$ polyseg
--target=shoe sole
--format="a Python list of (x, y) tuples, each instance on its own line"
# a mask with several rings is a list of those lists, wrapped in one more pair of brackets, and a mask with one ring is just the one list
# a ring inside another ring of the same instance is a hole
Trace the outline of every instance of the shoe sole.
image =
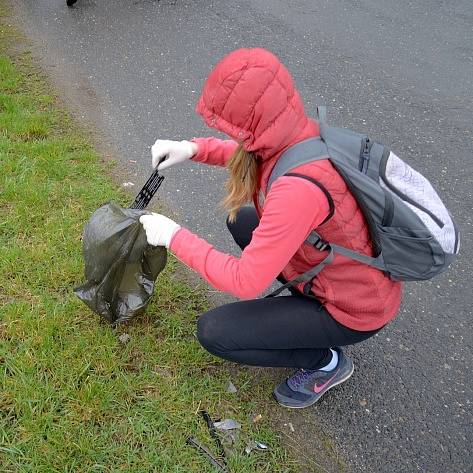
[(298, 406), (284, 404), (279, 400), (277, 398), (273, 391), (273, 395), (277, 403), (282, 406), (291, 409), (301, 409), (309, 407), (316, 403), (321, 397), (331, 389), (336, 386), (348, 380), (352, 375), (354, 371), (354, 364), (351, 364), (351, 370), (345, 376), (325, 389), (320, 395), (313, 400), (307, 404), (302, 405)]

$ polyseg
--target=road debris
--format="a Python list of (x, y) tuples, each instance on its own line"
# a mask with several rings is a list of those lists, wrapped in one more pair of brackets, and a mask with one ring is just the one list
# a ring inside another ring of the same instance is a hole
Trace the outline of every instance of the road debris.
[(209, 432), (215, 443), (223, 460), (223, 462), (226, 466), (225, 458), (226, 454), (222, 444), (218, 435), (216, 431), (216, 427), (215, 424), (210, 416), (207, 411), (203, 410), (200, 413), (207, 425)]
[(252, 440), (247, 445), (245, 449), (245, 452), (248, 456), (253, 450), (264, 451), (268, 450), (268, 446), (265, 444), (261, 442)]
[(253, 417), (253, 423), (257, 423), (261, 421), (262, 420), (262, 416), (263, 415), (259, 414)]
[(292, 423), (288, 422), (290, 423), (285, 423), (284, 426), (286, 427), (290, 427), (288, 428), (292, 431), (290, 432), (295, 432), (295, 430)]
[(132, 182), (123, 182), (122, 185), (122, 187), (126, 188), (131, 187), (133, 187), (135, 184)]
[(226, 447), (230, 447), (236, 445), (239, 437), (240, 430), (236, 429), (232, 429), (234, 430), (225, 430), (219, 431), (220, 436), (221, 435), (223, 443), (224, 443)]
[(188, 437), (187, 442), (188, 444), (192, 446), (205, 456), (211, 463), (214, 466), (220, 471), (225, 472), (225, 473), (228, 471), (225, 466), (220, 463), (210, 452), (205, 446), (201, 444), (193, 437)]
[(219, 430), (228, 430), (241, 429), (241, 424), (236, 421), (233, 419), (224, 419), (223, 421), (215, 422), (214, 423), (215, 428)]
[(234, 384), (230, 381), (229, 381), (226, 388), (226, 392), (229, 393), (236, 393), (237, 391), (237, 389)]

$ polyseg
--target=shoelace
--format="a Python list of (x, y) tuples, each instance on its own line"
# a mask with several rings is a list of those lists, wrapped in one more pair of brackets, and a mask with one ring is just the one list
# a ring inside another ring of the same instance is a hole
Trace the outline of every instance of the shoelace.
[(306, 382), (307, 380), (316, 370), (311, 370), (299, 369), (290, 379), (291, 385), (295, 387), (296, 389), (302, 384)]

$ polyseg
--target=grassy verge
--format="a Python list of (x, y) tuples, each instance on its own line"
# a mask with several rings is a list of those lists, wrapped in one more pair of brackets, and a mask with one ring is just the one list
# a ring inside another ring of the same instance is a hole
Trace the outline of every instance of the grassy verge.
[[(158, 293), (146, 315), (115, 329), (100, 321), (71, 292), (82, 281), (81, 234), (84, 223), (97, 207), (111, 199), (125, 204), (128, 200), (106, 176), (106, 169), (88, 141), (57, 102), (45, 79), (26, 53), (12, 53), (11, 46), (18, 40), (9, 27), (0, 24), (0, 463), (2, 472), (193, 472), (212, 471), (209, 463), (185, 443), (187, 436), (193, 435), (212, 447), (212, 443), (197, 412), (204, 407), (215, 417), (233, 417), (242, 423), (242, 433), (229, 461), (231, 472), (288, 472), (297, 469), (280, 447), (264, 416), (262, 421), (254, 424), (251, 419), (259, 411), (258, 402), (268, 397), (270, 386), (252, 382), (252, 373), (234, 374), (232, 381), (240, 388), (237, 394), (227, 393), (225, 387), (230, 375), (224, 365), (201, 349), (194, 336), (196, 316), (206, 307), (203, 293), (188, 287), (174, 276), (176, 262), (171, 260), (165, 272), (159, 276)], [(271, 447), (269, 452), (246, 455), (242, 452), (248, 439), (259, 439)], [(131, 336), (125, 345), (117, 338), (124, 332)]]

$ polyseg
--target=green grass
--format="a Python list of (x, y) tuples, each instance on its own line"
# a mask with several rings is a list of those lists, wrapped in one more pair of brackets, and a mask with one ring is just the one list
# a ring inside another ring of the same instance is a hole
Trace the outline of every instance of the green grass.
[[(287, 472), (296, 470), (296, 464), (288, 458), (264, 416), (261, 422), (253, 424), (252, 417), (269, 397), (271, 385), (248, 371), (233, 371), (232, 380), (240, 388), (237, 394), (226, 393), (225, 386), (230, 377), (228, 366), (206, 353), (194, 338), (195, 321), (206, 305), (203, 290), (187, 286), (175, 274), (178, 263), (171, 259), (165, 272), (159, 276), (157, 293), (146, 314), (123, 326), (112, 328), (89, 311), (71, 292), (82, 280), (81, 233), (84, 224), (95, 209), (110, 199), (126, 204), (129, 200), (106, 175), (106, 170), (87, 138), (59, 106), (46, 81), (26, 53), (12, 53), (11, 46), (18, 40), (9, 28), (0, 25), (0, 461), (1, 472), (194, 472), (213, 471), (210, 464), (184, 442), (192, 434), (213, 448), (207, 431), (197, 412), (204, 407), (215, 417), (233, 417), (243, 424), (241, 439), (229, 461), (232, 472)], [(244, 454), (245, 441), (252, 438), (260, 440), (271, 446), (268, 453)], [(124, 331), (130, 335), (129, 343), (123, 344), (117, 338)]]

